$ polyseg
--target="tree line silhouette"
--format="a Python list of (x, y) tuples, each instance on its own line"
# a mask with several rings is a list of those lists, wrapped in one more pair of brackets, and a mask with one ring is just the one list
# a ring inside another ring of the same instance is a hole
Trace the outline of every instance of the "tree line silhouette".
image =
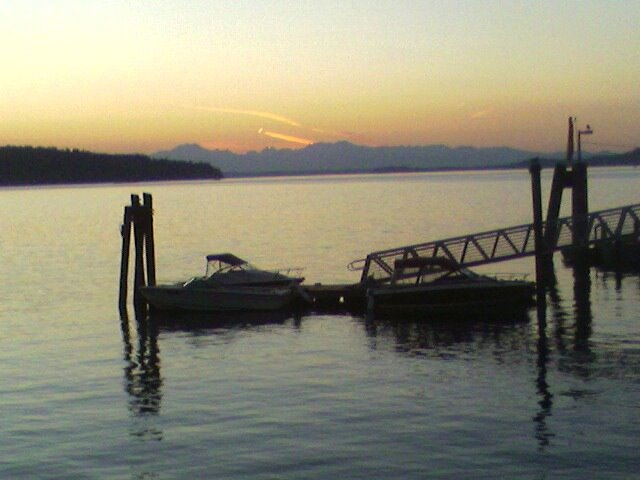
[(209, 164), (193, 162), (162, 159), (153, 159), (145, 155), (137, 154), (110, 154), (96, 153), (74, 149), (60, 149), (49, 147), (12, 146), (0, 147), (0, 185), (31, 185), (54, 184), (95, 183), (107, 183), (204, 179), (220, 179), (224, 176), (219, 169)]

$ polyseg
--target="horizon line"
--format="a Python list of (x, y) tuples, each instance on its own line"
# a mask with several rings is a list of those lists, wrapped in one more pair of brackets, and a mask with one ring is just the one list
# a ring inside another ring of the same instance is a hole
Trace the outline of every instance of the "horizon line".
[[(315, 142), (296, 147), (292, 146), (279, 147), (267, 146), (260, 150), (254, 149), (239, 151), (228, 148), (209, 148), (198, 142), (178, 144), (168, 149), (160, 149), (145, 153), (141, 151), (126, 151), (111, 152), (75, 147), (48, 145), (7, 144), (0, 146), (0, 148), (32, 148), (55, 149), (65, 151), (81, 151), (79, 152), (133, 155), (137, 154), (150, 156), (172, 151), (185, 146), (195, 146), (209, 152), (227, 152), (237, 155), (245, 155), (249, 153), (259, 153), (270, 150), (283, 151), (302, 150), (321, 145), (328, 145), (347, 144), (357, 147), (372, 149), (397, 148), (418, 148), (441, 147), (452, 149), (470, 149), (479, 150), (502, 149), (516, 150), (536, 154), (554, 154), (563, 153), (564, 149), (560, 148), (556, 150), (542, 150), (536, 151), (524, 148), (504, 145), (484, 146), (477, 146), (461, 144), (456, 146), (442, 143), (422, 144), (369, 145), (356, 143), (348, 140), (340, 140), (333, 142)], [(603, 146), (609, 146), (624, 149), (619, 151), (603, 149), (597, 150), (589, 150), (588, 153), (594, 154), (609, 153), (625, 153), (637, 150), (640, 146), (606, 144), (598, 143)], [(583, 153), (588, 152), (583, 148)]]

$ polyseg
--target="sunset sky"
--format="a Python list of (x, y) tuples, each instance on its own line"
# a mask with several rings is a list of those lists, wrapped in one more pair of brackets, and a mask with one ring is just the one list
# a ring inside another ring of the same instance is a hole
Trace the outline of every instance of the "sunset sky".
[(583, 149), (625, 151), (640, 145), (640, 1), (590, 0), (576, 1), (410, 0), (156, 0), (8, 0), (0, 2), (0, 145), (40, 145), (108, 152), (154, 152), (187, 143), (242, 152), (270, 147), (295, 149), (314, 142), (348, 141), (371, 146), (392, 145), (507, 146), (539, 151), (562, 151), (566, 142), (567, 116), (576, 116), (580, 129), (588, 123), (595, 129)]

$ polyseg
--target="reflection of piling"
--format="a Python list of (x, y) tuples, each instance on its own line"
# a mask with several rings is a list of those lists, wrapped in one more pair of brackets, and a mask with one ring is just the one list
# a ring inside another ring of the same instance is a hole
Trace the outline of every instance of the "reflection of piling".
[(153, 230), (153, 219), (152, 196), (145, 192), (142, 205), (138, 195), (131, 195), (131, 205), (124, 208), (124, 221), (122, 227), (122, 252), (120, 278), (119, 307), (121, 312), (126, 311), (129, 268), (129, 256), (131, 231), (133, 227), (135, 259), (134, 282), (133, 295), (134, 305), (137, 309), (144, 305), (144, 301), (140, 296), (140, 288), (148, 284), (152, 286), (156, 284), (155, 261), (155, 252)]
[[(156, 325), (146, 319), (137, 318), (137, 334), (138, 344), (135, 350), (132, 341), (127, 312), (122, 312), (121, 323), (123, 337), (125, 366), (124, 370), (124, 384), (125, 390), (129, 395), (129, 407), (132, 413), (138, 417), (158, 414), (161, 406), (163, 381), (161, 377), (158, 342), (158, 331)], [(162, 431), (145, 428), (143, 430), (134, 432), (133, 435), (162, 439)]]
[(591, 290), (591, 272), (589, 266), (583, 262), (577, 262), (573, 267), (574, 289), (574, 317), (575, 321), (574, 342), (574, 351), (578, 352), (589, 353), (591, 349), (590, 344), (592, 332)]

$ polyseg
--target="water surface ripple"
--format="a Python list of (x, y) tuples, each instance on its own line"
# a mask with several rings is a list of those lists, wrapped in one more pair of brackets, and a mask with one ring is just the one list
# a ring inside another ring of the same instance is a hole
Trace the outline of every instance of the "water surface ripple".
[[(388, 478), (633, 478), (640, 469), (636, 446), (640, 435), (640, 278), (632, 273), (620, 276), (595, 270), (575, 272), (556, 260), (557, 287), (548, 293), (546, 309), (515, 318), (476, 318), (472, 311), (464, 321), (435, 318), (416, 320), (399, 318), (371, 321), (352, 315), (248, 316), (234, 322), (205, 323), (194, 328), (170, 327), (118, 316), (117, 295), (122, 209), (133, 192), (149, 191), (154, 195), (158, 276), (164, 282), (200, 273), (207, 253), (230, 251), (265, 267), (302, 266), (308, 282), (358, 281), (345, 264), (374, 250), (529, 222), (531, 215), (527, 172), (470, 173), (267, 179), (68, 188), (0, 189), (0, 265), (4, 274), (0, 319), (2, 379), (0, 383), (0, 478), (157, 479), (190, 478), (267, 479)], [(640, 173), (632, 169), (594, 169), (590, 173), (592, 210), (636, 203)], [(482, 271), (534, 273), (531, 259), (485, 267)]]

